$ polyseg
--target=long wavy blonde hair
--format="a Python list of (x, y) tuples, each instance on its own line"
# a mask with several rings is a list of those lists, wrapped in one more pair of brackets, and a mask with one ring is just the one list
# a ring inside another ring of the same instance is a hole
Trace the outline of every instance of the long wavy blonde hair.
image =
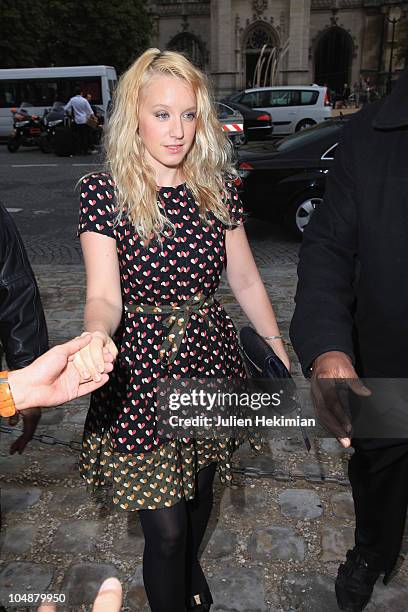
[(141, 55), (120, 78), (113, 99), (113, 107), (104, 141), (105, 145), (107, 168), (114, 179), (119, 220), (125, 215), (129, 218), (139, 236), (148, 242), (154, 237), (159, 237), (165, 228), (172, 225), (160, 211), (157, 201), (156, 179), (153, 169), (146, 160), (144, 145), (138, 131), (141, 90), (154, 75), (160, 74), (169, 75), (183, 80), (193, 88), (197, 105), (197, 118), (195, 138), (191, 148), (184, 158), (181, 168), (187, 186), (198, 205), (201, 217), (207, 223), (209, 210), (225, 224), (232, 225), (226, 202), (230, 195), (225, 187), (226, 174), (236, 178), (236, 172), (232, 163), (232, 146), (223, 131), (215, 111), (206, 76), (181, 53), (150, 48)]

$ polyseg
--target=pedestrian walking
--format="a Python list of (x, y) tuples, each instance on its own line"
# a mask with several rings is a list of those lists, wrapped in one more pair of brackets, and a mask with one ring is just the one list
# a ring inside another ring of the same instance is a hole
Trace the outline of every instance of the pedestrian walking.
[(89, 127), (87, 123), (90, 117), (95, 116), (89, 103), (83, 95), (82, 89), (78, 87), (75, 91), (75, 94), (64, 107), (65, 111), (73, 113), (73, 123), (72, 127), (75, 132), (76, 142), (76, 151), (80, 154), (87, 154), (89, 147)]
[[(103, 348), (119, 352), (109, 383), (93, 395), (84, 430), (81, 472), (89, 486), (96, 488), (114, 481), (113, 502), (118, 510), (139, 512), (145, 540), (143, 578), (152, 612), (208, 611), (213, 599), (197, 555), (207, 526), (213, 502), (213, 480), (217, 467), (221, 483), (232, 484), (231, 458), (239, 443), (235, 438), (213, 439), (163, 439), (158, 436), (156, 417), (156, 390), (158, 381), (210, 377), (246, 380), (234, 324), (214, 296), (224, 266), (232, 292), (255, 328), (267, 340), (288, 367), (289, 363), (270, 302), (249, 247), (243, 225), (244, 216), (235, 181), (237, 177), (231, 161), (231, 150), (212, 105), (205, 76), (180, 53), (148, 49), (121, 78), (116, 91), (106, 139), (106, 156), (109, 171), (86, 176), (82, 181), (79, 230), (87, 274), (87, 296), (84, 326), (94, 339), (74, 360), (83, 377), (97, 377)], [(262, 446), (253, 439), (252, 447), (260, 452)]]
[[(345, 447), (352, 445), (355, 451), (349, 463), (349, 477), (352, 488), (356, 518), (355, 545), (338, 571), (336, 593), (340, 609), (355, 612), (362, 611), (370, 599), (374, 585), (381, 573), (385, 573), (384, 582), (389, 582), (400, 551), (408, 502), (408, 442), (407, 427), (395, 433), (393, 407), (395, 383), (390, 385), (380, 410), (389, 417), (382, 417), (382, 426), (376, 435), (370, 432), (375, 416), (368, 399), (370, 391), (358, 378), (387, 379), (406, 379), (408, 373), (406, 356), (408, 340), (408, 286), (405, 281), (408, 259), (407, 235), (408, 163), (406, 153), (408, 146), (408, 71), (404, 72), (393, 92), (384, 100), (370, 104), (352, 118), (344, 128), (322, 205), (315, 212), (305, 233), (300, 253), (299, 280), (296, 296), (296, 307), (291, 326), (291, 339), (306, 375), (311, 375), (318, 409), (325, 423)], [(344, 413), (336, 394), (334, 379), (345, 379), (350, 388), (352, 420)], [(323, 396), (332, 398), (332, 404), (323, 404), (320, 389), (322, 378), (332, 380)], [(361, 436), (352, 434), (357, 420), (360, 424)], [(406, 394), (403, 408), (406, 415)]]

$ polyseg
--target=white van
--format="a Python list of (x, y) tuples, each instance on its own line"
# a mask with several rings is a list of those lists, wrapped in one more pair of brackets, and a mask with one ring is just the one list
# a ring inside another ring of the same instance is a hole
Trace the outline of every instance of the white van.
[(273, 135), (287, 135), (306, 128), (331, 118), (332, 109), (327, 92), (327, 88), (316, 85), (308, 86), (278, 86), (247, 89), (229, 96), (226, 100), (244, 105), (252, 109), (268, 111), (271, 115), (274, 128)]
[(42, 115), (44, 110), (52, 106), (55, 101), (66, 103), (74, 94), (75, 88), (79, 86), (83, 89), (84, 94), (92, 93), (92, 104), (102, 107), (106, 113), (117, 79), (115, 68), (108, 66), (93, 66), (57, 67), (8, 69), (0, 69), (0, 138), (3, 139), (8, 137), (12, 129), (12, 117), (11, 108), (18, 108), (24, 101), (28, 113)]

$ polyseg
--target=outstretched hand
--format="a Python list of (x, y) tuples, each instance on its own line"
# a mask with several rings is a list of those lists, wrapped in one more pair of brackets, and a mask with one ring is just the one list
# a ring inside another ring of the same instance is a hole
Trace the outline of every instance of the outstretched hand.
[(53, 348), (37, 359), (32, 364), (21, 370), (17, 370), (9, 373), (9, 381), (11, 390), (17, 409), (22, 410), (28, 408), (42, 406), (46, 407), (59, 405), (92, 392), (106, 383), (109, 377), (107, 373), (112, 372), (114, 356), (107, 348), (103, 348), (103, 370), (98, 381), (92, 380), (83, 382), (73, 362), (75, 355), (90, 343), (92, 337), (87, 334)]
[[(120, 612), (122, 601), (122, 587), (120, 581), (116, 578), (108, 578), (102, 583), (95, 600), (92, 608), (92, 612)], [(56, 612), (56, 604), (47, 603), (42, 605), (38, 608), (37, 612)]]
[(371, 391), (362, 383), (357, 374), (348, 355), (338, 351), (330, 351), (319, 356), (314, 362), (311, 383), (311, 389), (317, 416), (322, 423), (338, 440), (344, 448), (350, 447), (352, 430), (350, 418), (341, 401), (335, 384), (340, 380), (358, 396), (365, 397), (371, 395)]

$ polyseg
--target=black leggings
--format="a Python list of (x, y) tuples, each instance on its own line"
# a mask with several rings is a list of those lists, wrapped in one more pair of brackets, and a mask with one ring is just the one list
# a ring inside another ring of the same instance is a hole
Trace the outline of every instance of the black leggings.
[(209, 595), (210, 591), (198, 559), (198, 552), (207, 526), (213, 503), (213, 481), (217, 463), (213, 462), (208, 466), (202, 469), (197, 474), (195, 499), (188, 501), (183, 500), (168, 508), (139, 511), (145, 542), (143, 561), (143, 580), (152, 612), (184, 612), (187, 603), (192, 595), (202, 593)]

